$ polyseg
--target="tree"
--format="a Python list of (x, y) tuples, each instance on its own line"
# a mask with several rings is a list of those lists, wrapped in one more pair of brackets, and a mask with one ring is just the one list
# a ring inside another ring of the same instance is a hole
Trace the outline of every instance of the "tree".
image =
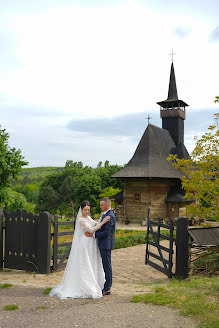
[(8, 188), (8, 193), (7, 206), (8, 212), (10, 212), (19, 208), (22, 209), (24, 209), (30, 212), (34, 212), (35, 211), (35, 207), (34, 204), (27, 202), (27, 200), (23, 194), (15, 191), (10, 188)]
[(75, 193), (76, 183), (73, 178), (72, 175), (67, 175), (64, 179), (64, 180), (58, 191), (60, 196), (60, 198), (63, 202), (62, 206), (61, 206), (62, 208), (64, 204), (68, 206), (64, 206), (68, 212), (72, 213), (74, 216), (75, 211), (74, 209), (76, 200), (75, 199)]
[(59, 199), (58, 194), (53, 188), (53, 187), (48, 185), (41, 189), (40, 190), (39, 199), (40, 197), (40, 205), (38, 205), (37, 209), (40, 211), (48, 211), (52, 213), (55, 213), (58, 207), (58, 203)]
[(76, 191), (77, 198), (78, 204), (79, 205), (81, 201), (85, 200), (89, 200), (91, 205), (91, 207), (95, 207), (99, 195), (101, 191), (101, 181), (99, 177), (95, 174), (91, 175), (84, 175), (82, 181), (81, 179), (81, 183), (77, 186)]
[[(175, 168), (180, 169), (184, 174), (181, 179), (182, 185), (185, 191), (185, 197), (189, 199), (192, 197), (195, 199), (195, 202), (187, 206), (188, 213), (191, 213), (200, 217), (211, 218), (219, 221), (219, 132), (218, 127), (219, 113), (214, 114), (215, 124), (208, 127), (208, 131), (199, 140), (195, 136), (196, 143), (195, 147), (191, 154), (189, 159), (180, 159), (175, 155), (172, 154), (168, 156), (167, 160), (171, 161)], [(215, 100), (219, 102), (219, 97)]]
[(11, 185), (10, 178), (11, 177), (16, 180), (21, 170), (22, 166), (26, 165), (29, 163), (26, 161), (24, 161), (24, 157), (21, 155), (21, 151), (20, 149), (16, 150), (13, 146), (13, 148), (9, 147), (8, 138), (9, 140), (9, 135), (4, 128), (2, 130), (0, 125), (0, 204), (2, 204), (6, 201), (8, 197), (7, 188)]

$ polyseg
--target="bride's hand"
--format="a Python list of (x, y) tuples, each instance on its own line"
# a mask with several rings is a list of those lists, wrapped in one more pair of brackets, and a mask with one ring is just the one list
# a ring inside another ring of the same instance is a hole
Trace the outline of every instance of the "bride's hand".
[(103, 221), (103, 225), (104, 224), (110, 220), (110, 216), (106, 216), (103, 220), (102, 223)]

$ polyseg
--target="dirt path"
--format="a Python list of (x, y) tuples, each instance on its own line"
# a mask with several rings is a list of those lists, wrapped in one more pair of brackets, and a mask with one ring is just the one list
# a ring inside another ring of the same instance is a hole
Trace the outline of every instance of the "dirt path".
[[(150, 284), (155, 283), (168, 283), (166, 276), (154, 269), (144, 264), (145, 250), (145, 245), (141, 245), (112, 251), (113, 279), (112, 295), (96, 300), (82, 299), (62, 300), (42, 294), (45, 287), (51, 287), (60, 282), (63, 275), (63, 271), (59, 271), (48, 275), (32, 274), (21, 271), (11, 270), (0, 273), (0, 283), (8, 282), (14, 285), (9, 288), (0, 290), (0, 328), (23, 327), (33, 328), (38, 327), (85, 327), (94, 328), (102, 327), (106, 328), (111, 327), (144, 327), (163, 328), (167, 327), (171, 328), (176, 327), (181, 328), (188, 327), (195, 328), (196, 326), (194, 322), (188, 318), (182, 317), (174, 310), (168, 307), (161, 307), (151, 304), (130, 303), (131, 296), (150, 290)], [(15, 311), (5, 311), (2, 309), (4, 305), (16, 303), (20, 308)], [(37, 309), (38, 306), (45, 306), (45, 309)]]

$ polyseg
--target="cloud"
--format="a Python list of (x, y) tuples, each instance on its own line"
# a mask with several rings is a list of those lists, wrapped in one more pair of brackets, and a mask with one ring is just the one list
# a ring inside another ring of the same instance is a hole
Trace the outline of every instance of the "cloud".
[[(196, 10), (188, 11), (191, 1), (185, 0), (180, 8), (177, 1), (168, 5), (161, 0), (155, 0), (160, 6), (156, 6), (148, 0), (132, 2), (111, 0), (107, 1), (71, 0), (38, 1), (12, 0), (13, 6), (6, 1), (0, 1), (0, 108), (1, 125), (11, 133), (10, 141), (16, 148), (21, 148), (31, 166), (42, 165), (64, 165), (67, 158), (93, 165), (106, 158), (112, 162), (126, 163), (131, 157), (146, 127), (148, 110), (152, 118), (151, 123), (161, 127), (161, 121), (156, 101), (166, 99), (171, 60), (168, 55), (173, 47), (177, 55), (174, 59), (176, 76), (179, 96), (192, 106), (187, 111), (187, 118), (185, 122), (185, 135), (186, 145), (190, 151), (194, 144), (190, 137), (206, 130), (211, 106), (216, 107), (212, 100), (218, 93), (218, 84), (219, 68), (218, 64), (219, 50), (216, 44), (206, 42), (213, 23), (201, 18)], [(213, 6), (207, 5), (214, 12), (218, 1)], [(193, 108), (210, 108), (200, 111)], [(188, 30), (187, 26), (192, 26), (192, 33)], [(201, 2), (197, 0), (197, 9)], [(200, 74), (206, 78), (200, 80)]]
[(212, 42), (219, 42), (219, 26), (217, 26), (211, 33), (209, 37), (209, 40)]
[(191, 32), (190, 29), (187, 29), (181, 26), (179, 26), (175, 28), (174, 31), (177, 36), (182, 39), (183, 38), (187, 37), (190, 33)]
[[(120, 137), (124, 136), (134, 137), (139, 134), (139, 131), (141, 131), (145, 128), (146, 124), (146, 113), (137, 113), (133, 114), (130, 114), (118, 116), (114, 116), (111, 118), (91, 118), (80, 120), (72, 120), (67, 124), (67, 128), (73, 131), (77, 131), (87, 133), (91, 135), (96, 136), (105, 137), (103, 136), (113, 137), (120, 136)], [(157, 112), (156, 115), (157, 117)]]
[[(72, 120), (65, 126), (72, 131), (84, 133), (86, 135), (98, 137), (117, 137), (132, 138), (140, 138), (148, 124), (147, 117), (147, 113), (141, 112), (124, 115), (114, 116), (111, 118), (98, 118), (78, 120), (79, 119)], [(198, 134), (202, 131), (203, 133), (207, 131), (208, 126), (213, 123), (213, 113), (217, 111), (214, 109), (193, 109), (189, 108), (186, 110), (185, 131), (185, 137), (187, 133), (188, 135), (193, 134), (193, 135)], [(150, 123), (155, 125), (162, 128), (162, 121), (160, 118), (160, 111), (158, 110), (149, 112), (152, 119), (151, 118)]]

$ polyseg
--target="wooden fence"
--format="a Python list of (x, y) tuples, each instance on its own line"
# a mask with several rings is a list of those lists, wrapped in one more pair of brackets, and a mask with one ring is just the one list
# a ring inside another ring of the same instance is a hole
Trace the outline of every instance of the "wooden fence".
[[(65, 265), (65, 260), (67, 260), (70, 252), (70, 247), (72, 242), (67, 242), (59, 243), (59, 236), (73, 235), (75, 227), (75, 220), (67, 221), (59, 221), (59, 219), (57, 215), (55, 215), (54, 218), (54, 230), (52, 234), (51, 235), (53, 238), (53, 252), (52, 261), (53, 263), (51, 269), (53, 271), (55, 271), (61, 268)], [(68, 226), (71, 225), (73, 230), (69, 231), (60, 231), (59, 233), (59, 227), (62, 226)], [(69, 246), (69, 250), (61, 254), (59, 254), (60, 247)]]
[[(169, 225), (162, 223), (160, 217), (158, 217), (158, 221), (152, 221), (150, 218), (150, 209), (148, 209), (147, 235), (146, 236), (146, 254), (145, 263), (165, 274), (170, 278), (172, 277), (172, 268), (173, 264), (172, 260), (173, 254), (173, 240), (174, 242), (173, 234), (174, 228), (172, 219)], [(159, 244), (161, 238), (169, 241), (168, 247)], [(169, 231), (169, 235), (162, 234), (160, 231), (161, 226)], [(148, 249), (150, 245), (156, 247), (158, 254)], [(163, 252), (168, 253), (168, 261), (164, 256)], [(157, 260), (161, 262), (160, 264), (155, 263), (151, 258)], [(157, 227), (157, 232), (152, 228)], [(150, 235), (153, 238), (150, 241)]]

